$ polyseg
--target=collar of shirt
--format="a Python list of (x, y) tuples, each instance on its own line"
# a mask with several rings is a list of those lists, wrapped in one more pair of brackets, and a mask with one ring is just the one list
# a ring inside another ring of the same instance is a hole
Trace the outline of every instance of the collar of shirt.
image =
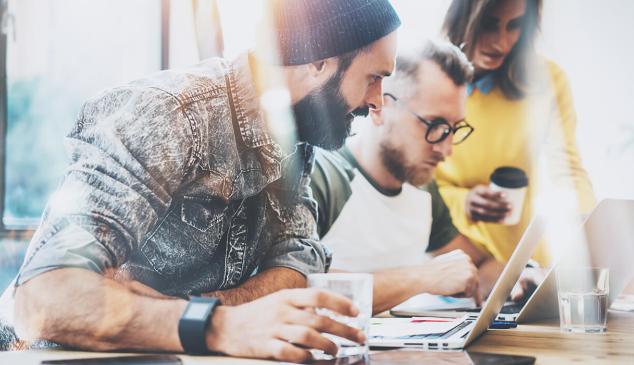
[(245, 52), (232, 61), (228, 74), (228, 86), (231, 100), (233, 104), (240, 133), (243, 140), (248, 147), (259, 149), (263, 165), (264, 173), (271, 176), (272, 180), (278, 179), (281, 174), (281, 161), (297, 151), (299, 143), (286, 143), (275, 138), (275, 131), (270, 131), (264, 120), (257, 90), (251, 67), (255, 62), (252, 54)]
[(491, 72), (486, 74), (478, 80), (468, 84), (467, 87), (467, 92), (470, 97), (477, 88), (481, 93), (486, 95), (490, 93), (494, 89), (495, 85), (494, 72)]

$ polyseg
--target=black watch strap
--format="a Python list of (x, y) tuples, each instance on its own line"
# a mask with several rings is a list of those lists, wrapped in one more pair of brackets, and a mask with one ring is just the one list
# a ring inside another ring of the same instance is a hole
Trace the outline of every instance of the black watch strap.
[(202, 354), (209, 353), (206, 342), (206, 333), (207, 328), (210, 324), (210, 319), (215, 307), (221, 304), (219, 298), (209, 297), (191, 297), (188, 304), (179, 321), (178, 328), (179, 338), (182, 346), (186, 353), (195, 354)]

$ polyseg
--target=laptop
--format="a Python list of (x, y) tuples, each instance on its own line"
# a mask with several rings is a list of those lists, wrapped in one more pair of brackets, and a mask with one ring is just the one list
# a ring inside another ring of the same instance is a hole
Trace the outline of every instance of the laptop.
[[(578, 252), (567, 259), (560, 262), (561, 265), (606, 267), (610, 269), (610, 275), (609, 306), (618, 297), (634, 274), (634, 223), (634, 200), (614, 199), (604, 199), (595, 208), (585, 221), (578, 233)], [(546, 275), (543, 281), (534, 289), (533, 294), (530, 289), (521, 302), (507, 302), (502, 308), (497, 316), (497, 320), (514, 321), (521, 323), (526, 323), (544, 319), (557, 318), (559, 314), (558, 309), (557, 288), (555, 271), (551, 269)], [(476, 308), (474, 303), (471, 307), (464, 307), (459, 308), (448, 306), (444, 308), (416, 308), (406, 305), (397, 306), (391, 312), (396, 316), (431, 316), (435, 313), (448, 316), (455, 316), (456, 312), (479, 312), (481, 308)]]
[[(595, 208), (585, 221), (580, 232), (578, 253), (561, 260), (558, 264), (568, 266), (580, 266), (603, 267), (609, 268), (609, 284), (608, 307), (614, 302), (634, 276), (634, 200), (614, 199), (604, 199)], [(515, 319), (518, 323), (526, 323), (544, 319), (558, 318), (558, 308), (557, 287), (555, 271), (551, 269), (537, 289), (518, 313)]]
[(453, 328), (444, 333), (407, 336), (399, 337), (384, 337), (378, 336), (370, 337), (368, 341), (369, 345), (375, 347), (413, 347), (439, 351), (450, 350), (457, 350), (465, 348), (487, 330), (504, 304), (512, 289), (530, 258), (543, 232), (543, 220), (537, 216), (528, 226), (488, 298), (479, 315), (467, 317)]

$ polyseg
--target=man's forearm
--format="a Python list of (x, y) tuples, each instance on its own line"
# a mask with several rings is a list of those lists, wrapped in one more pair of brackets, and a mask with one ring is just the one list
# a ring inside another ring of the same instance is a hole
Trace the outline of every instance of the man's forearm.
[(63, 345), (92, 350), (138, 349), (180, 352), (182, 348), (178, 336), (178, 322), (187, 302), (180, 299), (161, 299), (144, 296), (135, 293), (116, 281), (84, 269), (67, 268), (55, 270), (39, 275), (18, 287), (15, 296), (15, 307), (16, 329), (22, 339), (46, 339)]
[[(415, 278), (414, 273), (418, 271), (412, 267), (397, 268), (384, 270), (373, 273), (373, 314), (377, 314), (390, 309), (413, 296), (425, 291), (423, 280), (424, 278)], [(331, 269), (330, 272), (348, 272), (343, 270)]]
[(237, 305), (252, 301), (269, 294), (283, 289), (300, 288), (306, 287), (306, 279), (304, 275), (292, 269), (283, 267), (276, 267), (264, 271), (250, 278), (241, 285), (235, 288), (216, 291), (204, 294), (206, 296), (213, 296), (219, 298), (224, 305)]
[(373, 295), (373, 315), (390, 309), (417, 294), (423, 292), (423, 287), (417, 288), (420, 284), (420, 280), (407, 280), (413, 271), (412, 268), (395, 268), (397, 269), (385, 270), (373, 273), (374, 280)]

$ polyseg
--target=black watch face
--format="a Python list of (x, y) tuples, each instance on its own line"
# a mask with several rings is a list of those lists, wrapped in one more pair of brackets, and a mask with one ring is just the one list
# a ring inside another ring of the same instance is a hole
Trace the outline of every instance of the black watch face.
[(205, 319), (205, 316), (209, 306), (209, 303), (200, 303), (190, 302), (188, 307), (186, 311), (183, 316), (183, 319), (192, 320), (201, 320)]

